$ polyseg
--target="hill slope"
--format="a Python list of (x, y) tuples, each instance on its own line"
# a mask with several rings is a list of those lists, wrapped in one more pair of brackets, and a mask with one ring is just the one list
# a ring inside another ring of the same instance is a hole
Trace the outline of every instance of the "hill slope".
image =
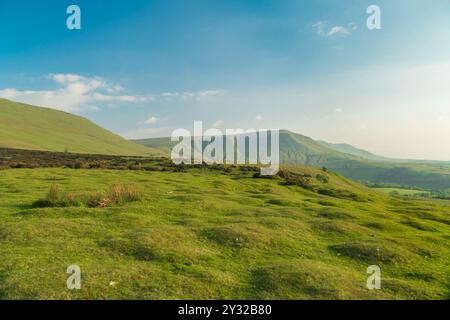
[(340, 152), (352, 155), (369, 160), (378, 161), (396, 161), (396, 159), (392, 159), (376, 155), (368, 151), (354, 147), (354, 146), (347, 144), (340, 143), (336, 144), (337, 143), (331, 143), (324, 141), (317, 141), (317, 142), (326, 147)]
[(0, 99), (0, 147), (7, 148), (27, 149), (53, 151), (57, 151), (61, 152), (66, 151), (77, 153), (86, 153), (124, 155), (148, 155), (156, 151), (124, 139), (119, 136), (96, 125), (83, 117), (73, 115), (68, 113), (47, 108), (31, 106)]

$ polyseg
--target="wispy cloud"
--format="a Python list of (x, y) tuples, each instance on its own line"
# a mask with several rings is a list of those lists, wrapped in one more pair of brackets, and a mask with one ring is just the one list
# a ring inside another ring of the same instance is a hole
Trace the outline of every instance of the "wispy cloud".
[(327, 34), (328, 37), (331, 37), (340, 35), (342, 36), (349, 35), (350, 33), (347, 28), (346, 28), (342, 26), (333, 26)]
[(100, 76), (88, 77), (76, 74), (50, 74), (45, 77), (59, 87), (55, 89), (31, 90), (21, 90), (13, 88), (8, 88), (0, 89), (0, 98), (3, 98), (19, 102), (40, 106), (44, 106), (69, 112), (73, 112), (91, 110), (97, 110), (105, 106), (113, 106), (120, 103), (134, 104), (141, 103), (150, 102), (163, 99), (185, 100), (200, 100), (223, 95), (225, 91), (219, 90), (187, 91), (179, 92), (152, 93), (141, 95), (123, 94), (126, 90), (121, 85), (109, 82)]
[(0, 89), (0, 97), (20, 102), (41, 106), (45, 106), (69, 112), (98, 109), (102, 103), (107, 103), (110, 105), (116, 103), (133, 103), (149, 101), (152, 97), (119, 94), (124, 90), (120, 85), (110, 83), (100, 77), (86, 77), (75, 74), (51, 74), (47, 77), (59, 86), (60, 88), (44, 90), (20, 90), (12, 88)]
[(329, 37), (346, 36), (350, 35), (352, 31), (356, 31), (357, 30), (357, 26), (352, 22), (347, 24), (347, 26), (338, 25), (330, 26), (329, 22), (323, 21), (318, 21), (312, 25), (313, 28), (319, 36), (324, 37)]
[(161, 120), (159, 118), (152, 116), (150, 117), (143, 122), (148, 125), (152, 125), (157, 123)]
[(155, 98), (177, 99), (186, 100), (190, 99), (194, 99), (198, 100), (203, 98), (219, 96), (223, 95), (225, 92), (221, 90), (205, 90), (203, 91), (195, 91), (173, 92), (164, 92), (159, 94), (151, 95)]

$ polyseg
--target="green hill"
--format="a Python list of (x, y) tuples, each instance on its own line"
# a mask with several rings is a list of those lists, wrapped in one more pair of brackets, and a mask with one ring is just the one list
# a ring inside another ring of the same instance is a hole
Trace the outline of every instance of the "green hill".
[[(285, 130), (280, 130), (280, 159), (283, 164), (299, 164), (319, 167), (323, 166), (354, 180), (374, 184), (396, 187), (404, 187), (440, 191), (450, 191), (450, 164), (446, 162), (392, 159), (380, 157), (363, 150), (355, 148), (349, 145), (335, 145), (316, 141), (308, 137)], [(157, 148), (168, 155), (170, 149), (173, 144), (168, 137), (151, 139), (136, 140), (136, 142), (149, 147)]]
[(155, 153), (155, 150), (126, 140), (121, 137), (98, 126), (85, 118), (64, 112), (42, 107), (37, 107), (0, 99), (0, 147), (7, 148), (27, 149), (64, 152), (105, 154), (124, 155), (137, 155), (141, 156)]
[[(317, 165), (342, 160), (364, 160), (362, 158), (349, 154), (338, 151), (323, 145), (308, 137), (285, 130), (280, 130), (280, 157), (283, 163), (291, 164)], [(158, 149), (169, 155), (170, 149), (177, 143), (171, 142), (170, 138), (166, 137), (167, 138), (155, 138), (136, 140), (134, 141), (145, 146)]]
[(351, 145), (342, 143), (338, 144), (333, 143), (329, 143), (325, 141), (317, 141), (317, 142), (326, 147), (340, 152), (356, 156), (367, 160), (380, 161), (396, 161), (396, 159), (393, 159), (379, 156), (365, 150), (357, 148)]

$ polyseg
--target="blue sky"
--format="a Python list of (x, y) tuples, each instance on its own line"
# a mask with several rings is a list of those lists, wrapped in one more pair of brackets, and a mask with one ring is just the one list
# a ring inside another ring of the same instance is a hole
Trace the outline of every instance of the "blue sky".
[[(233, 128), (285, 128), (316, 138), (334, 142), (346, 142), (382, 155), (400, 157), (450, 160), (450, 118), (450, 3), (446, 0), (423, 1), (415, 0), (366, 1), (362, 0), (274, 1), (199, 0), (185, 1), (126, 1), (122, 0), (24, 1), (1, 0), (0, 5), (0, 97), (59, 109), (83, 115), (106, 128), (129, 138), (140, 138), (169, 135), (176, 128), (192, 128), (194, 120), (203, 120), (206, 127)], [(82, 29), (69, 31), (66, 27), (66, 9), (71, 3), (80, 6), (82, 14)], [(366, 26), (366, 8), (373, 3), (381, 7), (382, 29), (370, 31)]]

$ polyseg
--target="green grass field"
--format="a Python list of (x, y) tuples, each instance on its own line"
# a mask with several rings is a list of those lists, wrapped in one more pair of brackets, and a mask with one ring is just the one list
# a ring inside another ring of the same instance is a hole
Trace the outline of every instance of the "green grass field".
[[(17, 169), (1, 170), (0, 179), (0, 299), (219, 299), (450, 299), (449, 265), (450, 261), (450, 202), (443, 201), (394, 198), (372, 190), (334, 174), (306, 167), (289, 168), (311, 177), (311, 191), (298, 186), (284, 186), (279, 179), (255, 179), (252, 174), (234, 170), (229, 173), (204, 169), (190, 169), (184, 172), (134, 171), (129, 170)], [(141, 200), (103, 208), (72, 207), (58, 208), (33, 208), (31, 203), (46, 196), (50, 185), (57, 184), (66, 192), (87, 193), (103, 190), (116, 183), (135, 184), (142, 194)], [(367, 267), (373, 264), (380, 265), (382, 273), (382, 289), (373, 291), (366, 289)], [(67, 267), (74, 264), (79, 265), (82, 272), (82, 289), (73, 291), (66, 289)]]

